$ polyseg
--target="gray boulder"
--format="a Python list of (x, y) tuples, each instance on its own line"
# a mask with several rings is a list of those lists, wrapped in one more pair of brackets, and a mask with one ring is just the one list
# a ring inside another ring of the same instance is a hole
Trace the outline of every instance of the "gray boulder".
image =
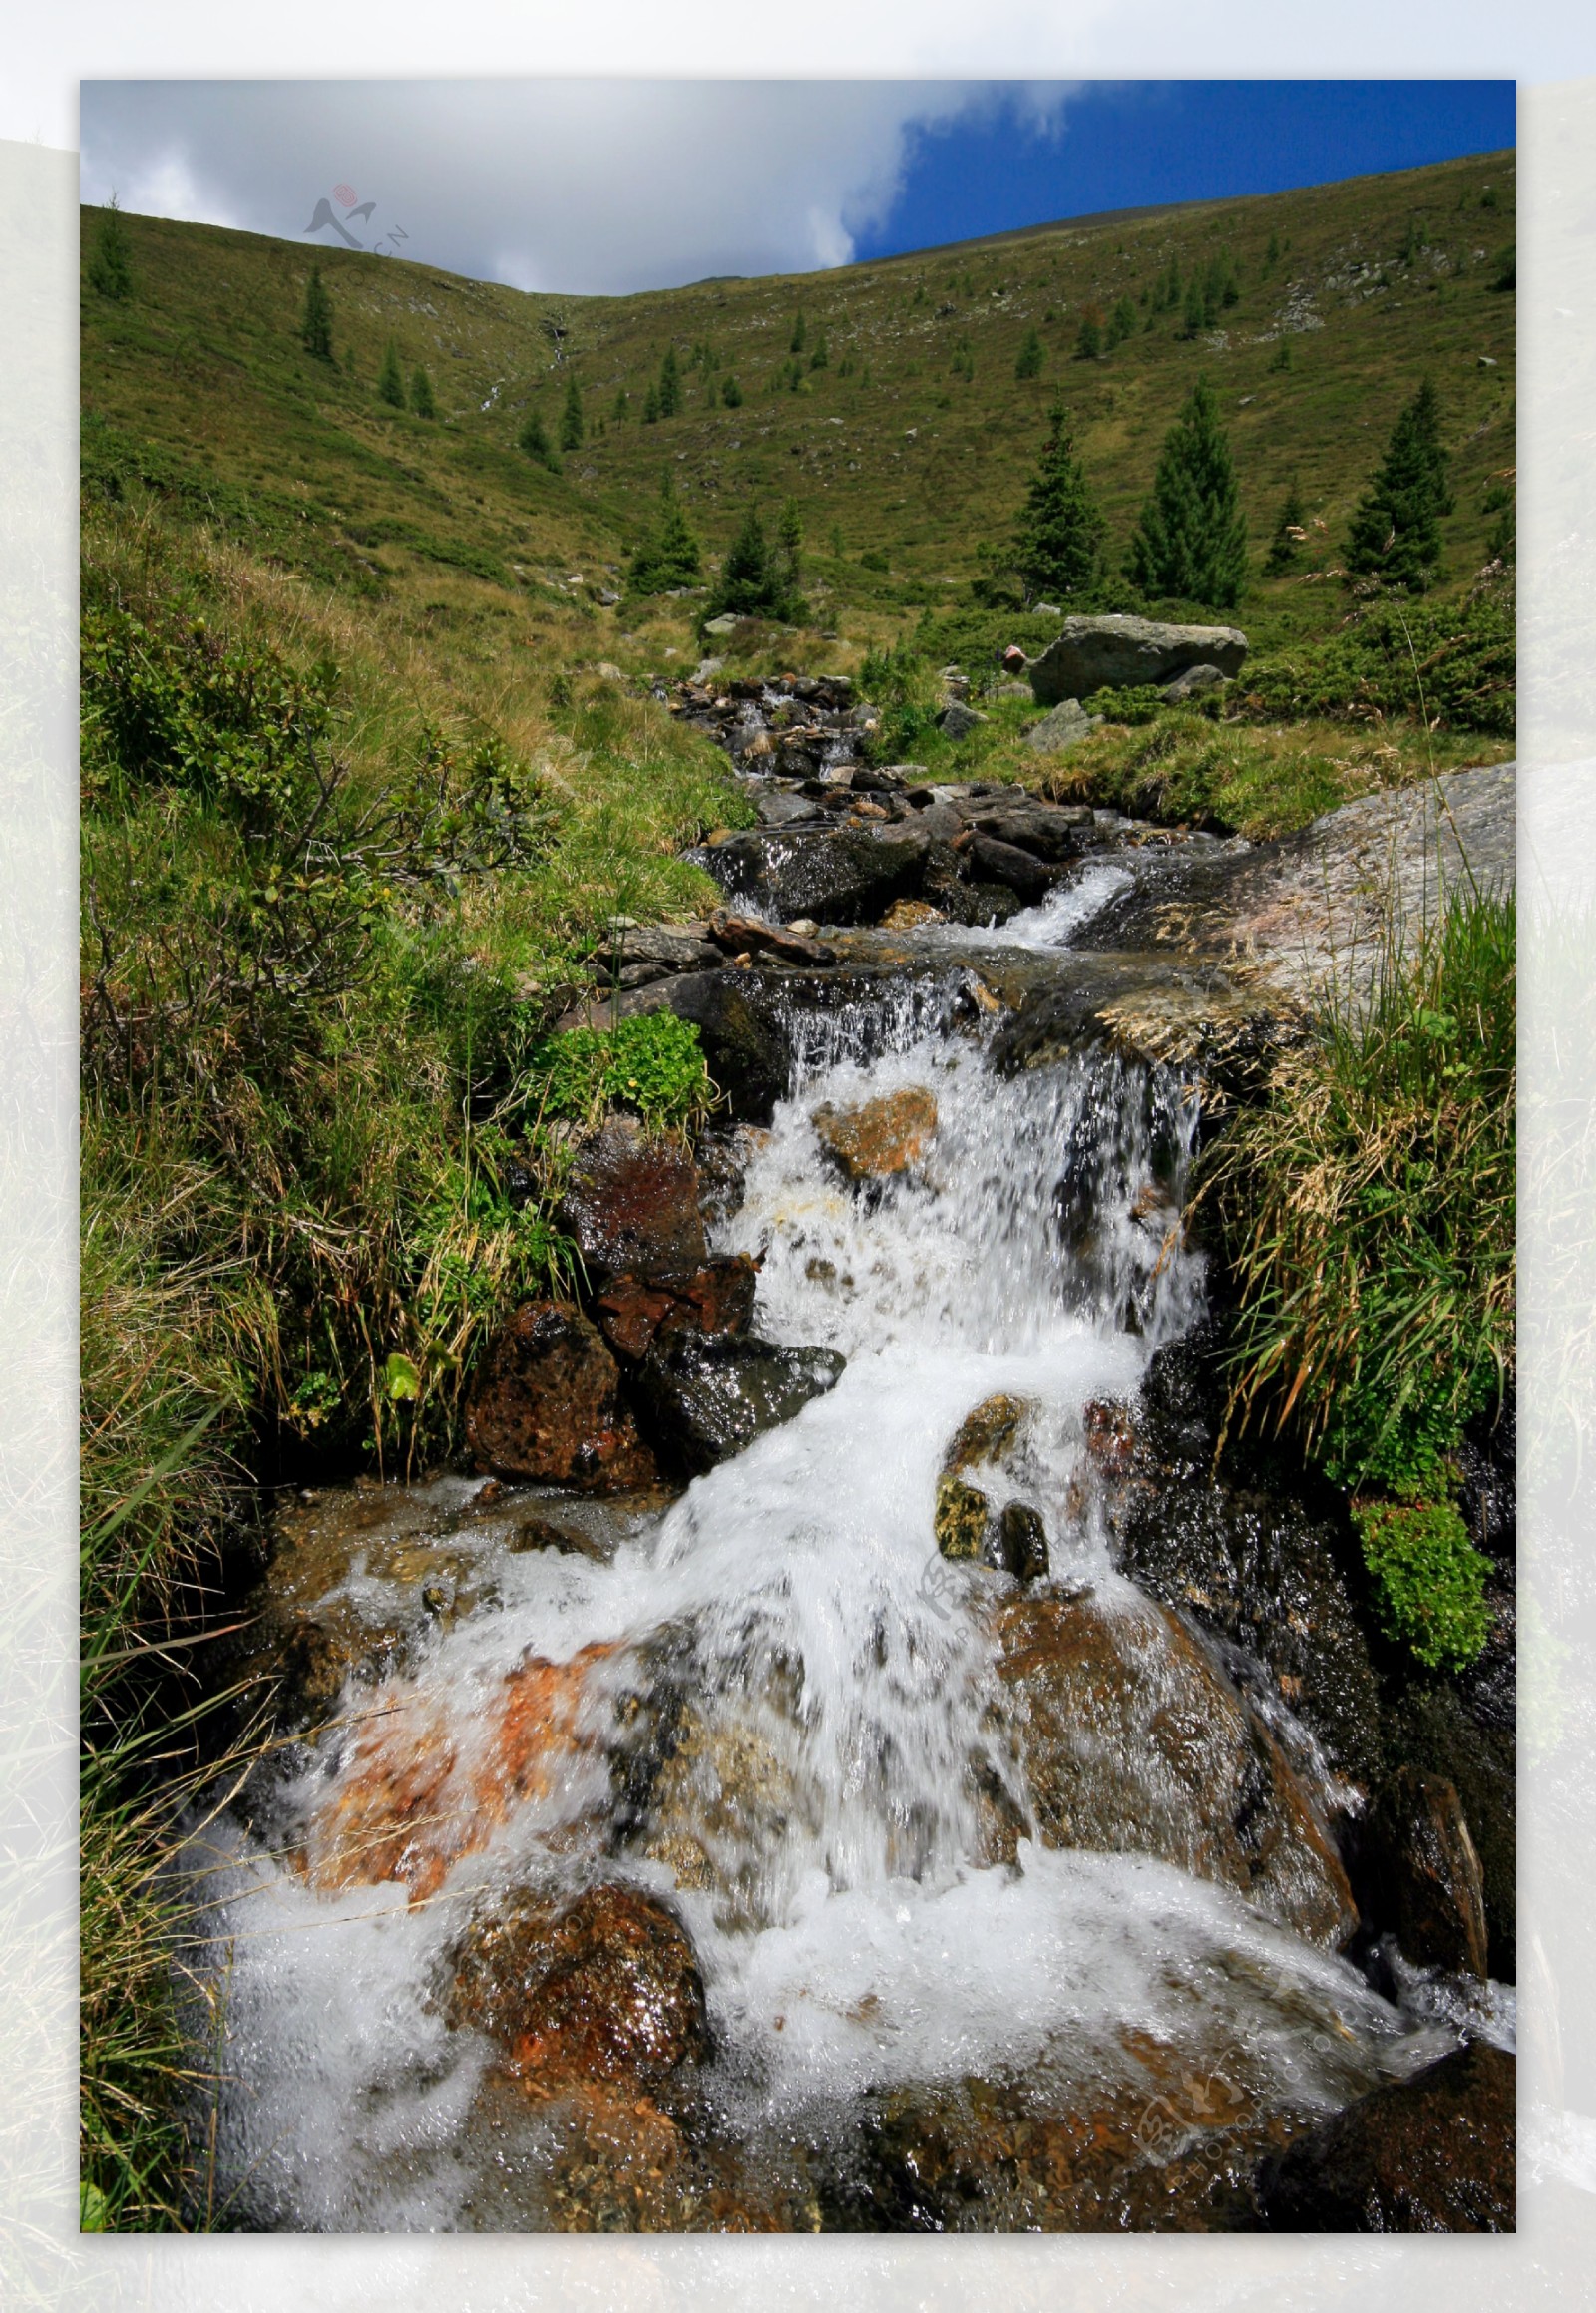
[(1227, 678), (1217, 666), (1209, 663), (1200, 663), (1189, 667), (1163, 688), (1162, 697), (1166, 703), (1177, 704), (1192, 696), (1222, 686)]
[(1169, 624), (1126, 615), (1076, 616), (1067, 617), (1057, 638), (1026, 669), (1036, 701), (1045, 705), (1085, 697), (1103, 686), (1164, 685), (1193, 665), (1210, 664), (1225, 676), (1236, 674), (1248, 649), (1247, 637), (1235, 628)]
[(988, 717), (959, 699), (953, 699), (939, 717), (941, 730), (952, 741), (963, 739), (987, 722)]
[(1056, 706), (1026, 733), (1026, 743), (1040, 754), (1055, 754), (1063, 752), (1083, 738), (1100, 718), (1089, 717), (1075, 697), (1068, 697)]

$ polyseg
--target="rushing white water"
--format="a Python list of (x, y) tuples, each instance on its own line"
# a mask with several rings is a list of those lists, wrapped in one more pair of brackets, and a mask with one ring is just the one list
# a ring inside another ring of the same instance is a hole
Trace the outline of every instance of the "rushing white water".
[[(722, 1241), (762, 1257), (756, 1330), (776, 1341), (833, 1345), (849, 1359), (839, 1384), (621, 1542), (611, 1562), (513, 1550), (461, 1480), (434, 1487), (434, 1525), (480, 1555), (500, 1603), (441, 1634), (409, 1677), (377, 1692), (379, 1741), (419, 1727), (415, 1755), (458, 1757), (442, 1807), (492, 1753), (494, 1697), (528, 1660), (570, 1667), (591, 1647), (566, 1754), (408, 1903), (402, 1885), (308, 1883), (242, 1831), (212, 1829), (228, 2038), (222, 2168), (256, 2223), (336, 2227), (436, 2226), (471, 2220), (472, 2116), (488, 2057), (483, 2043), (443, 2021), (437, 1993), (449, 1943), (485, 1890), (620, 1873), (671, 1896), (691, 1932), (707, 1986), (724, 2110), (750, 2137), (895, 2083), (931, 2084), (1054, 2063), (1099, 2086), (1127, 2076), (1126, 2034), (1145, 2034), (1246, 2079), (1251, 2097), (1326, 2107), (1438, 2043), (1375, 1999), (1350, 1966), (1269, 1925), (1237, 1897), (1144, 1857), (1049, 1851), (1022, 1837), (1008, 1862), (992, 1859), (993, 1807), (1029, 1821), (1023, 1776), (995, 1729), (989, 1607), (1010, 1578), (942, 1560), (932, 1542), (936, 1486), (950, 1440), (970, 1408), (1001, 1391), (1027, 1407), (1017, 1445), (984, 1485), (1045, 1506), (1053, 1583), (1120, 1598), (1094, 1510), (1078, 1490), (1087, 1404), (1132, 1392), (1154, 1347), (1188, 1326), (1202, 1305), (1201, 1261), (1183, 1244), (1178, 1220), (1196, 1110), (1182, 1082), (1100, 1053), (1007, 1079), (940, 1019), (947, 1003), (923, 986), (887, 1013), (812, 1020), (792, 1093), (751, 1159), (744, 1202)], [(618, 1833), (599, 1735), (665, 1659), (685, 1700), (670, 1818)], [(937, 1128), (921, 1163), (864, 1191), (848, 1187), (823, 1158), (813, 1111), (913, 1088), (935, 1097)], [(277, 1802), (283, 1840), (309, 1839), (360, 1770), (362, 1738), (329, 1738)]]

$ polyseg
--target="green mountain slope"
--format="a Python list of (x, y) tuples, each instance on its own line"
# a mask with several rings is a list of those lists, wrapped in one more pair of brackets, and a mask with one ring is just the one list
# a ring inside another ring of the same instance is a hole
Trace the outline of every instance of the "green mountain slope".
[[(747, 502), (798, 502), (821, 615), (874, 622), (925, 602), (958, 599), (985, 544), (1010, 524), (1054, 397), (1065, 396), (1118, 565), (1168, 425), (1200, 370), (1212, 378), (1230, 429), (1256, 569), (1294, 479), (1308, 512), (1311, 567), (1333, 566), (1346, 523), (1400, 406), (1427, 373), (1439, 392), (1457, 506), (1446, 532), (1446, 573), (1460, 582), (1478, 567), (1514, 462), (1514, 297), (1497, 285), (1513, 234), (1513, 157), (1496, 155), (1271, 196), (1084, 221), (810, 276), (714, 281), (626, 298), (537, 297), (405, 262), (190, 224), (126, 219), (137, 294), (122, 304), (86, 292), (82, 390), (90, 471), (141, 465), (232, 529), (249, 524), (272, 556), (317, 577), (376, 591), (451, 570), (510, 590), (613, 578), (645, 527), (666, 469), (712, 553), (722, 553)], [(1340, 592), (1293, 579), (1254, 583), (1253, 610), (1268, 636), (1323, 624)], [(571, 378), (583, 391), (586, 436), (551, 474), (514, 446), (529, 410), (557, 440)], [(390, 336), (406, 376), (424, 363), (438, 395), (438, 423), (386, 408), (374, 389)], [(311, 263), (318, 263), (333, 300), (335, 367), (304, 355), (297, 330)], [(1184, 291), (1217, 260), (1232, 266), (1235, 300), (1188, 335)], [(643, 423), (647, 393), (671, 347), (683, 374), (680, 413)], [(1075, 353), (1085, 314), (1110, 322), (1117, 307), (1130, 334), (1096, 360)], [(1030, 329), (1043, 345), (1040, 375), (1014, 376)], [(1159, 309), (1174, 263), (1180, 301)]]

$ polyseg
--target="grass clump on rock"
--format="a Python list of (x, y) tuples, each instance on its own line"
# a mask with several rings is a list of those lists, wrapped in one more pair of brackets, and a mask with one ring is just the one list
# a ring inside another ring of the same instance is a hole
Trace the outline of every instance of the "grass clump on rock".
[(1484, 1640), (1480, 1565), (1454, 1520), (1451, 1460), (1468, 1426), (1504, 1400), (1515, 1364), (1515, 916), (1513, 902), (1465, 890), (1403, 953), (1394, 937), (1367, 1000), (1333, 995), (1313, 1041), (1281, 1064), (1268, 1101), (1236, 1122), (1215, 1175), (1239, 1289), (1232, 1417), (1271, 1414), (1277, 1427), (1293, 1422), (1305, 1447), (1334, 1483), (1353, 1494), (1368, 1563), (1388, 1626), (1429, 1664), (1470, 1660)]

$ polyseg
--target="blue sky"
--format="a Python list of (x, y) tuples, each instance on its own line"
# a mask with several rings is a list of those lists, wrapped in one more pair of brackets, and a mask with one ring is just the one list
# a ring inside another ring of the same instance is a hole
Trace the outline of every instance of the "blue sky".
[(796, 273), (1092, 211), (1261, 193), (1504, 147), (1514, 140), (1512, 83), (1452, 83), (468, 80), (85, 82), (81, 100), (83, 196), (101, 202), (115, 192), (127, 210), (234, 226), (311, 245), (387, 246), (406, 258), (536, 291), (619, 294), (729, 274)]
[(1515, 83), (1502, 81), (1398, 82), (1246, 82), (1109, 84), (1069, 90), (1057, 115), (1024, 130), (1009, 105), (911, 130), (903, 189), (886, 217), (858, 237), (857, 254), (866, 259), (1100, 210), (1274, 192), (1510, 147), (1515, 143)]

